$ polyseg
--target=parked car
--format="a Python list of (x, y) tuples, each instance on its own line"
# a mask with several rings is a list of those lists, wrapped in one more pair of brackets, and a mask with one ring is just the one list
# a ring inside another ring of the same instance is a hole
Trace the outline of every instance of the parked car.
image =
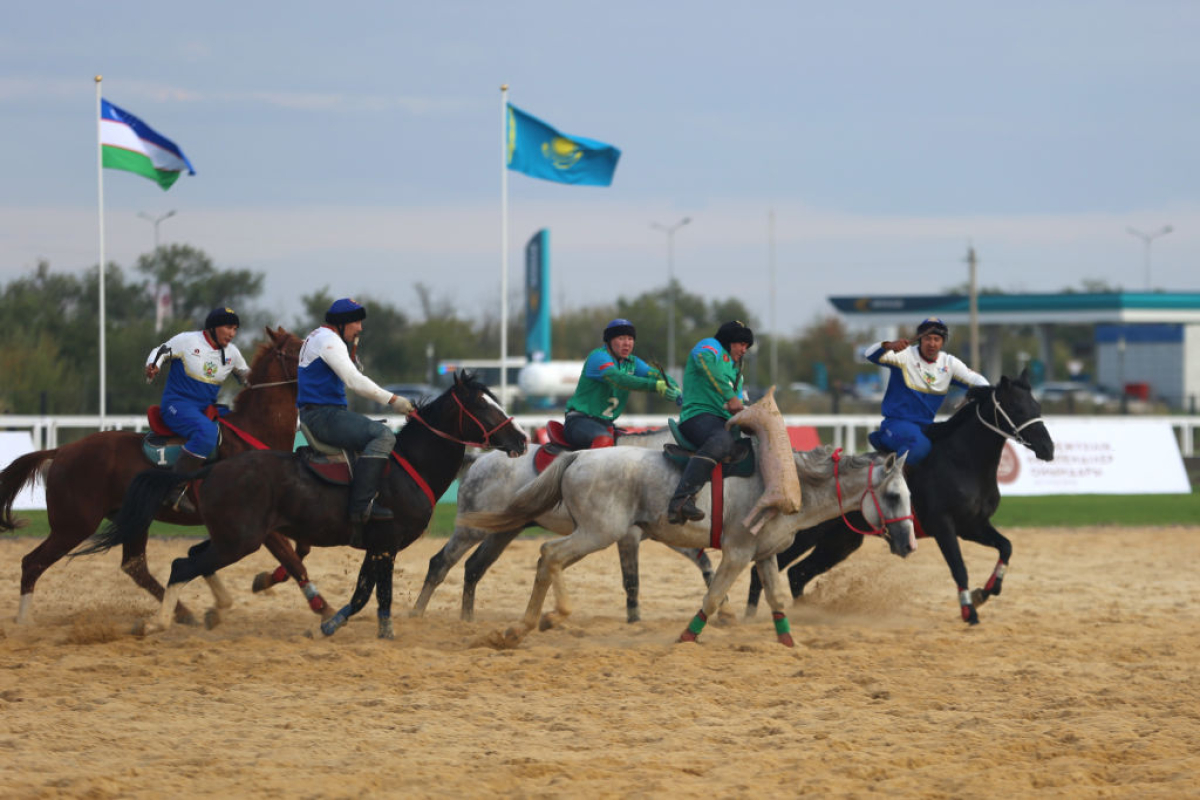
[(1060, 381), (1058, 382), (1047, 382), (1033, 389), (1033, 395), (1039, 402), (1053, 404), (1071, 402), (1078, 404), (1103, 405), (1109, 403), (1114, 399), (1101, 387), (1072, 381)]
[[(432, 399), (440, 395), (442, 390), (425, 383), (396, 383), (383, 385), (384, 389), (408, 399), (415, 405), (422, 400)], [(383, 404), (375, 404), (375, 413), (386, 413), (390, 411), (389, 407)]]
[(822, 396), (826, 393), (818, 387), (810, 383), (804, 382), (794, 382), (788, 385), (789, 390), (800, 399), (807, 399)]

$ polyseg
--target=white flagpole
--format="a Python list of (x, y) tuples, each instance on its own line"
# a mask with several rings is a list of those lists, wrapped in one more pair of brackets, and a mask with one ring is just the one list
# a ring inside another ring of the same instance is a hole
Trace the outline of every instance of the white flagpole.
[(101, 131), (102, 120), (101, 99), (101, 89), (102, 75), (95, 75), (96, 99), (98, 187), (99, 253), (99, 281), (98, 285), (99, 305), (99, 430), (105, 430), (106, 402), (106, 346), (105, 263), (103, 165), (103, 157)]
[(500, 356), (501, 387), (500, 392), (501, 403), (508, 407), (506, 357), (507, 353), (508, 277), (508, 219), (507, 196), (508, 122), (507, 84), (501, 84), (502, 100), (502, 133), (501, 186), (501, 289)]

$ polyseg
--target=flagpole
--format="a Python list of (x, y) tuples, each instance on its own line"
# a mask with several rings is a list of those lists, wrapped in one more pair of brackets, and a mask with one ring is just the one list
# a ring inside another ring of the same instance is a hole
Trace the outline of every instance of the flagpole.
[(501, 186), (501, 311), (500, 334), (500, 372), (501, 376), (500, 391), (501, 402), (507, 407), (509, 403), (507, 391), (507, 372), (506, 357), (507, 353), (508, 277), (508, 217), (507, 196), (508, 120), (507, 84), (501, 85), (502, 110), (502, 133)]
[(101, 90), (102, 76), (97, 74), (94, 79), (96, 90), (97, 152), (98, 180), (99, 269), (98, 293), (99, 297), (99, 430), (105, 430), (106, 402), (106, 344), (105, 263), (103, 167)]

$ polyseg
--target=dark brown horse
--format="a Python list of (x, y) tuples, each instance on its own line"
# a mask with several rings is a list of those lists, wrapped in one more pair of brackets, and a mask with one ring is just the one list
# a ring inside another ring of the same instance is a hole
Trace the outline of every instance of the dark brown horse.
[[(210, 538), (191, 548), (187, 557), (174, 560), (160, 614), (146, 629), (162, 629), (170, 626), (172, 609), (182, 587), (195, 577), (210, 575), (257, 550), (274, 530), (305, 546), (329, 547), (349, 544), (352, 530), (347, 517), (347, 488), (318, 478), (300, 455), (259, 450), (238, 455), (187, 475), (148, 470), (133, 479), (115, 522), (96, 535), (83, 552), (96, 552), (144, 538), (147, 527), (166, 494), (183, 481), (202, 479), (198, 505)], [(394, 557), (425, 531), (438, 497), (450, 486), (462, 464), (466, 445), (495, 447), (517, 457), (526, 451), (527, 437), (485, 386), (469, 375), (459, 373), (450, 389), (416, 409), (398, 434), (380, 496), (381, 503), (395, 512), (394, 520), (369, 523), (364, 532), (366, 552), (351, 603), (322, 625), (322, 631), (329, 636), (365, 605), (373, 593), (377, 596), (380, 638), (392, 638), (391, 609)]]
[[(91, 535), (106, 517), (113, 518), (133, 477), (150, 466), (141, 446), (145, 434), (127, 431), (101, 431), (67, 445), (21, 456), (0, 473), (0, 531), (13, 530), (21, 523), (13, 517), (12, 505), (17, 494), (39, 474), (44, 478), (50, 535), (23, 558), (20, 603), (17, 622), (32, 623), (32, 591), (43, 572)], [(250, 388), (241, 390), (236, 399), (236, 409), (221, 419), (260, 440), (270, 448), (292, 452), (296, 427), (296, 378), (300, 340), (282, 328), (266, 329), (267, 341), (260, 345), (251, 365)], [(140, 586), (162, 601), (164, 589), (148, 570), (145, 557), (147, 537), (144, 533), (123, 544), (122, 569)], [(303, 577), (303, 567), (290, 544), (282, 536), (271, 535), (266, 546), (291, 571)], [(228, 425), (222, 425), (219, 453), (220, 459), (255, 448)], [(163, 508), (154, 517), (178, 525), (201, 525), (200, 516)], [(195, 622), (190, 612), (181, 604), (175, 613), (181, 622)]]

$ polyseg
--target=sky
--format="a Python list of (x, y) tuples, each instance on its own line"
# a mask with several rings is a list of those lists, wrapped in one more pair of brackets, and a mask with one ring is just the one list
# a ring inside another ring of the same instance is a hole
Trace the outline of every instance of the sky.
[[(386, 301), (419, 318), (418, 283), (469, 319), (500, 317), (502, 97), (563, 132), (614, 144), (623, 151), (612, 187), (567, 187), (508, 172), (510, 314), (520, 307), (524, 243), (541, 227), (551, 231), (551, 311), (607, 304), (667, 285), (668, 227), (690, 218), (674, 235), (673, 273), (689, 293), (744, 301), (757, 328), (790, 336), (832, 311), (829, 295), (936, 294), (967, 281), (967, 247), (978, 252), (980, 285), (1015, 292), (1054, 292), (1096, 281), (1131, 289), (1200, 290), (1200, 4), (1189, 1), (810, 2), (806, 0), (568, 3), (505, 2), (137, 3), (21, 3), (0, 26), (0, 154), (0, 285), (30, 273), (43, 258), (57, 271), (82, 272), (99, 260), (95, 74), (103, 75), (103, 96), (176, 141), (197, 169), (166, 192), (132, 172), (104, 171), (105, 255), (128, 269), (154, 246), (154, 217), (177, 212), (158, 226), (161, 242), (199, 246), (222, 268), (264, 272), (265, 292), (256, 304), (289, 323), (301, 313), (300, 297), (318, 291)], [(1172, 227), (1152, 242), (1148, 277), (1145, 242), (1128, 229), (1151, 234)]]

